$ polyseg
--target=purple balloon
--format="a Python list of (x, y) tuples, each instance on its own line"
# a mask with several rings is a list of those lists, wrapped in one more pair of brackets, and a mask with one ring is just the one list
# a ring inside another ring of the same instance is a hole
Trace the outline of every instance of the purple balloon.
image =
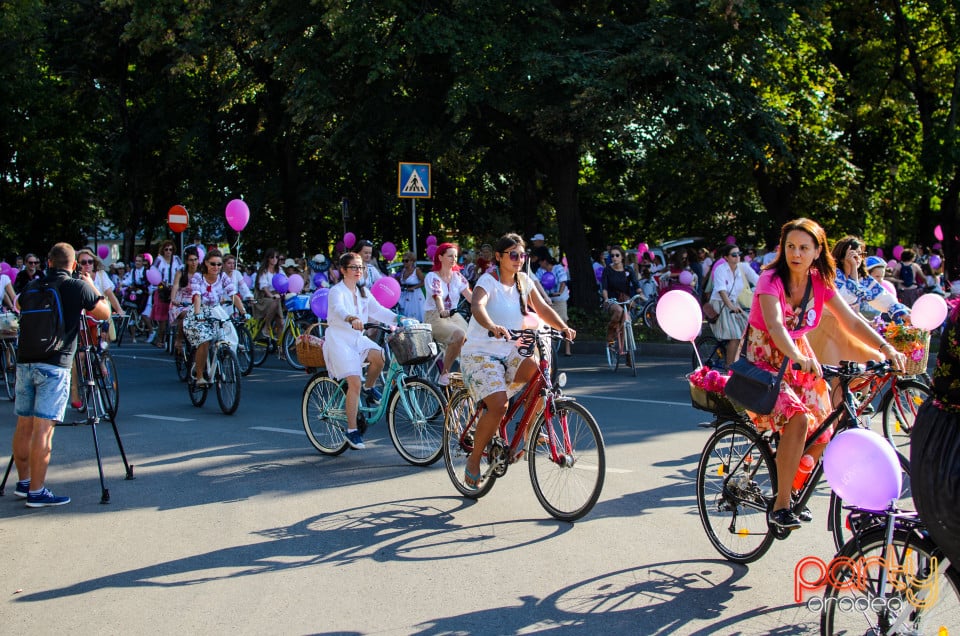
[(298, 295), (304, 288), (305, 282), (300, 274), (292, 274), (288, 279), (288, 291)]
[(380, 249), (380, 252), (383, 258), (387, 261), (392, 261), (396, 255), (397, 249), (395, 245), (391, 242), (384, 242)]
[(162, 276), (159, 270), (155, 268), (151, 268), (147, 270), (146, 277), (148, 281), (151, 285), (158, 285), (162, 280)]
[(678, 279), (681, 284), (686, 285), (691, 285), (693, 281), (693, 274), (689, 271), (685, 270), (680, 273)]
[(278, 273), (273, 276), (272, 281), (272, 286), (278, 293), (283, 294), (287, 293), (289, 287), (289, 283), (288, 279), (286, 275), (282, 273)]
[(97, 249), (97, 254), (101, 260), (105, 259), (109, 256), (110, 250), (109, 245), (100, 245)]
[(890, 502), (899, 498), (902, 485), (902, 472), (896, 453), (884, 437), (873, 431), (862, 429), (850, 429), (835, 436), (827, 446), (823, 456), (825, 476), (832, 489), (847, 503), (870, 510), (884, 511)]
[(325, 273), (320, 272), (315, 274), (312, 279), (314, 287), (318, 289), (325, 286), (325, 283), (327, 283), (327, 277)]
[(601, 281), (603, 270), (603, 266), (595, 262), (593, 266), (596, 280), (599, 282)]
[(328, 301), (329, 289), (325, 288), (321, 288), (313, 293), (310, 300), (310, 307), (312, 312), (321, 320), (326, 320), (328, 312)]
[(930, 256), (929, 260), (929, 264), (931, 269), (935, 270), (939, 268), (942, 263), (942, 258), (938, 255), (935, 254)]
[(545, 271), (540, 278), (540, 281), (546, 291), (553, 291), (556, 287), (557, 283), (555, 275), (551, 272)]
[(249, 288), (253, 285), (253, 281), (249, 274), (243, 274), (242, 279), (243, 283)]

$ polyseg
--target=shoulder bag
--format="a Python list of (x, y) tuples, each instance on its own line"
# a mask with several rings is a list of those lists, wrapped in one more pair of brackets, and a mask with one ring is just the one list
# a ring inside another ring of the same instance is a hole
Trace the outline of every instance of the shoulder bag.
[(738, 274), (743, 280), (743, 286), (737, 297), (737, 301), (742, 308), (748, 310), (751, 308), (753, 299), (754, 291), (751, 287), (749, 282), (744, 275), (739, 266), (738, 267)]
[[(725, 387), (725, 394), (730, 400), (752, 412), (766, 416), (772, 412), (780, 392), (780, 385), (789, 360), (785, 356), (777, 375), (759, 368), (745, 357), (744, 352), (750, 327), (748, 323), (741, 342), (740, 355), (729, 367), (731, 375)], [(801, 314), (805, 310), (812, 288), (812, 280), (808, 275), (808, 283), (800, 307)]]
[(702, 313), (705, 320), (710, 324), (715, 323), (719, 317), (719, 313), (713, 305), (710, 299), (712, 294), (713, 286), (713, 277), (711, 272), (708, 276), (706, 285), (705, 285), (702, 297)]

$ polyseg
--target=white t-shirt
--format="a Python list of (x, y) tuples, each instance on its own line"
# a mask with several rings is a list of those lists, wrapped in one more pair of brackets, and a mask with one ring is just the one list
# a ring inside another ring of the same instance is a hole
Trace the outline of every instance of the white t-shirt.
[[(492, 323), (510, 329), (522, 329), (524, 317), (520, 310), (520, 297), (516, 284), (506, 287), (491, 274), (484, 274), (478, 279), (475, 289), (483, 289), (488, 296), (485, 308)], [(474, 354), (494, 356), (506, 356), (516, 346), (515, 342), (489, 337), (487, 329), (481, 326), (474, 315), (470, 321), (466, 335), (466, 342), (461, 351), (465, 354)], [(524, 302), (528, 301), (530, 292), (534, 289), (532, 280), (523, 272), (518, 272), (523, 290)]]

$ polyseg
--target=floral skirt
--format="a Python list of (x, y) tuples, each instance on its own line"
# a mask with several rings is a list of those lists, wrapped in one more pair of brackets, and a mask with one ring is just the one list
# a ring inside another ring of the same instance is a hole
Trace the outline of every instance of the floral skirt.
[[(749, 414), (757, 429), (762, 431), (767, 430), (780, 431), (792, 417), (799, 413), (807, 415), (807, 437), (813, 434), (832, 411), (828, 385), (825, 380), (814, 375), (795, 370), (788, 364), (781, 383), (781, 390), (773, 410), (769, 415)], [(777, 374), (784, 357), (774, 344), (768, 333), (750, 326), (745, 356), (759, 367)], [(812, 356), (813, 352), (805, 337), (793, 341), (800, 351), (806, 356)], [(816, 440), (820, 443), (826, 443), (832, 437), (832, 426)]]

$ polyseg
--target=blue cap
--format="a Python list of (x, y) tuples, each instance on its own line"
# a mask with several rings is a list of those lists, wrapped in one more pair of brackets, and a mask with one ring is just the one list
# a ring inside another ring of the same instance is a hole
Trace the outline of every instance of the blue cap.
[(867, 271), (869, 271), (877, 267), (885, 267), (886, 264), (881, 257), (875, 256), (868, 256), (865, 262), (865, 267)]

